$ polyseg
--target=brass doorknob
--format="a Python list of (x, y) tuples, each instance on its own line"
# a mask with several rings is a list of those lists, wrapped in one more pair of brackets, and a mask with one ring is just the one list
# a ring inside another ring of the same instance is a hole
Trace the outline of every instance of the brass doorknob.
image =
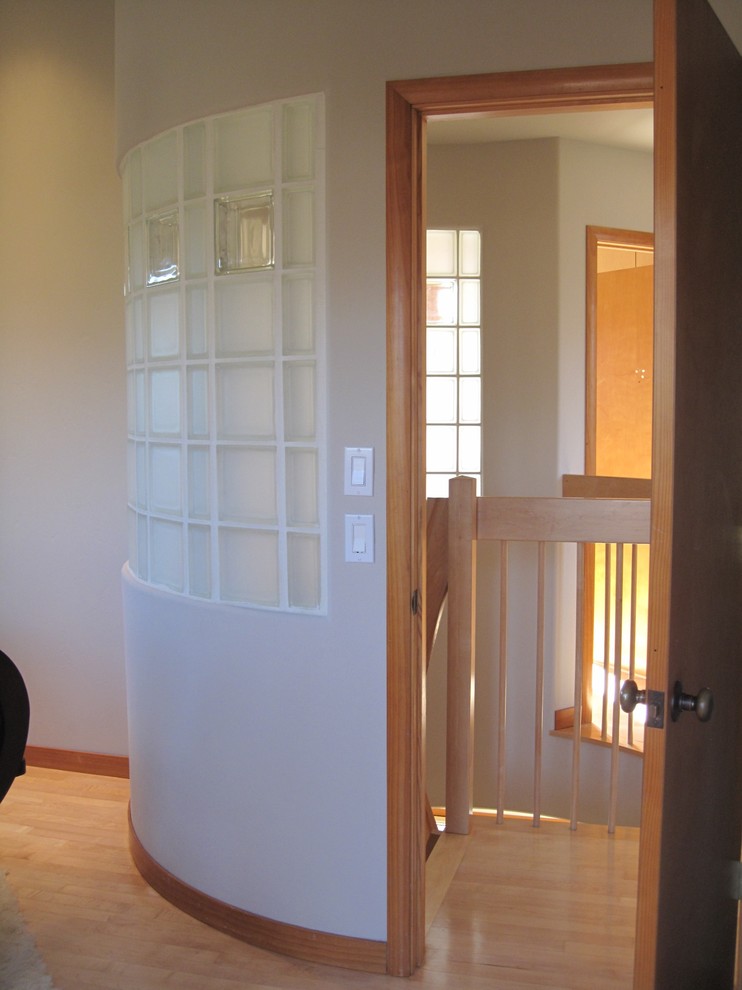
[(683, 692), (681, 681), (676, 681), (674, 687), (671, 703), (671, 716), (673, 721), (677, 720), (682, 712), (688, 711), (695, 712), (699, 721), (706, 722), (710, 720), (713, 712), (714, 701), (712, 692), (707, 688), (703, 688), (694, 696)]
[(639, 689), (635, 681), (631, 680), (626, 680), (621, 687), (619, 696), (620, 706), (623, 711), (627, 713), (632, 713), (638, 704), (646, 704), (646, 691)]

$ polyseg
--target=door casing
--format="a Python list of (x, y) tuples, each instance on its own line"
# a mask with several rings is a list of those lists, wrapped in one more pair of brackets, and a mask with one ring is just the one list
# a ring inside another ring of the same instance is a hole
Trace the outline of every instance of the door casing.
[(424, 690), (425, 622), (425, 545), (424, 410), (425, 380), (424, 338), (425, 122), (429, 116), (460, 114), (519, 114), (565, 110), (622, 109), (652, 106), (654, 97), (653, 64), (642, 63), (398, 81), (387, 83), (387, 484), (387, 673), (388, 849), (387, 972), (400, 976), (411, 975), (423, 960), (425, 936)]

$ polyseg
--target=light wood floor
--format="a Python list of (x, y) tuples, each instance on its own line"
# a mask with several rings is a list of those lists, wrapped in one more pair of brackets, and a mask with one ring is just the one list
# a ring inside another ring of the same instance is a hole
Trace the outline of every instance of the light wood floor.
[[(337, 970), (284, 959), (242, 944), (183, 915), (148, 888), (130, 862), (127, 845), (128, 781), (31, 767), (25, 777), (17, 780), (0, 807), (0, 849), (3, 867), (59, 990), (249, 990), (334, 990), (338, 988), (398, 988), (406, 984), (396, 979)], [(489, 819), (478, 819), (474, 835), (466, 840), (444, 836), (432, 858), (429, 906), (431, 915), (426, 963), (408, 983), (438, 990), (532, 990), (539, 987), (554, 990), (629, 990), (631, 982), (638, 834), (627, 829), (610, 839), (603, 830), (587, 827), (573, 835), (565, 825), (545, 823), (539, 831), (517, 820), (498, 827)], [(435, 895), (448, 874), (456, 873), (445, 897)]]

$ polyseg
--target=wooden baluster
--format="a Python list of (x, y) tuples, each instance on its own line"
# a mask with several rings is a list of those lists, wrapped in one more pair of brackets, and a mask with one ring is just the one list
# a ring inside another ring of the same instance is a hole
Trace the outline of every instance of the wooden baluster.
[(543, 711), (544, 699), (544, 658), (545, 622), (545, 542), (539, 542), (538, 548), (536, 658), (535, 736), (534, 771), (533, 826), (539, 828), (540, 820), (542, 765)]
[[(638, 545), (633, 543), (631, 557), (631, 581), (630, 624), (629, 665), (629, 679), (635, 680), (637, 624), (637, 597), (638, 575)], [(634, 716), (632, 711), (628, 716), (627, 742), (629, 746), (633, 746), (634, 740)]]
[(498, 762), (496, 795), (497, 807), (496, 821), (501, 824), (504, 820), (506, 768), (506, 731), (507, 671), (508, 659), (507, 654), (508, 630), (508, 543), (503, 540), (500, 544), (500, 596), (499, 621), (498, 676)]
[(474, 689), (476, 561), (476, 483), (473, 478), (459, 477), (451, 480), (449, 490), (448, 562), (449, 570), (448, 599), (447, 737), (446, 758), (446, 832), (468, 835), (473, 797)]
[(623, 575), (624, 545), (619, 543), (616, 548), (615, 609), (613, 706), (612, 711), (610, 789), (608, 831), (612, 835), (615, 831), (617, 815), (620, 727), (620, 691), (623, 648)]
[(576, 625), (575, 648), (574, 693), (573, 703), (574, 710), (571, 798), (570, 829), (577, 829), (579, 793), (582, 705), (583, 640), (584, 588), (584, 543), (577, 543), (576, 575)]
[(612, 599), (611, 592), (611, 574), (612, 564), (611, 545), (607, 543), (604, 547), (604, 620), (603, 686), (601, 722), (601, 737), (602, 741), (607, 741), (608, 709), (608, 698), (610, 663), (610, 624)]

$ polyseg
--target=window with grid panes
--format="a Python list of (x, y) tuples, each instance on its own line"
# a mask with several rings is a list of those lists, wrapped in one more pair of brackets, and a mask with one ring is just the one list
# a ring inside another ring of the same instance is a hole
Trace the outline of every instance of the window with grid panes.
[(427, 231), (426, 404), (426, 489), (428, 497), (447, 497), (449, 478), (462, 474), (476, 477), (477, 493), (481, 495), (481, 414), (480, 271), (481, 237), (478, 230), (450, 229), (432, 229)]

